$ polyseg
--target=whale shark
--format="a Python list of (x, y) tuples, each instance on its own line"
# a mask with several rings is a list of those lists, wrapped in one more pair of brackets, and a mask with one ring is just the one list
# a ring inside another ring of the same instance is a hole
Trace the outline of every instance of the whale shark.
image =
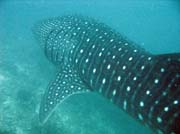
[(172, 53), (155, 55), (149, 52), (114, 29), (109, 26), (90, 17), (78, 15), (67, 15), (63, 16), (50, 18), (40, 21), (32, 28), (35, 36), (43, 50), (45, 55), (49, 61), (56, 66), (58, 71), (53, 81), (50, 82), (42, 98), (39, 113), (39, 119), (42, 124), (46, 123), (50, 116), (60, 104), (72, 95), (91, 92), (95, 92), (102, 95), (136, 120), (152, 129), (156, 134), (180, 134), (180, 53)]

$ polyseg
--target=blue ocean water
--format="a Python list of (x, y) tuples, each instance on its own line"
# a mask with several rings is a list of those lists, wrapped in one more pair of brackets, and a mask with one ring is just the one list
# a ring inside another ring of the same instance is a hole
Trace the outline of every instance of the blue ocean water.
[(69, 14), (81, 14), (86, 16), (90, 16), (100, 21), (105, 23), (154, 54), (180, 52), (180, 37), (180, 2), (177, 0), (153, 0), (149, 1), (143, 0), (114, 0), (110, 1), (106, 0), (54, 0), (50, 1), (42, 0), (37, 1), (31, 0), (2, 0), (0, 3), (0, 107), (0, 133), (19, 134), (50, 134), (48, 133), (58, 134), (133, 134), (137, 133), (142, 134), (152, 134), (150, 129), (140, 124), (105, 99), (98, 95), (93, 93), (75, 96), (72, 97), (60, 105), (55, 113), (45, 125), (41, 126), (38, 121), (39, 106), (41, 97), (49, 82), (53, 77), (56, 71), (55, 67), (46, 59), (40, 47), (34, 38), (32, 32), (32, 28), (35, 23), (40, 20), (51, 17)]

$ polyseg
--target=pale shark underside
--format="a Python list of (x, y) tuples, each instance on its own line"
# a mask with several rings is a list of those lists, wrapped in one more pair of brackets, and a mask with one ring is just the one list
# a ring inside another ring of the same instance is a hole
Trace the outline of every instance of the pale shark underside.
[(131, 41), (130, 41), (108, 26), (91, 18), (75, 15), (77, 16), (65, 16), (48, 19), (37, 24), (34, 28), (34, 32), (42, 47), (47, 58), (56, 65), (59, 71), (54, 79), (46, 90), (41, 103), (39, 116), (42, 123), (46, 122), (48, 118), (55, 109), (55, 107), (70, 96), (75, 94), (92, 91), (98, 92), (139, 121), (147, 125), (158, 133), (165, 134), (180, 134), (180, 53), (159, 55), (153, 55)]

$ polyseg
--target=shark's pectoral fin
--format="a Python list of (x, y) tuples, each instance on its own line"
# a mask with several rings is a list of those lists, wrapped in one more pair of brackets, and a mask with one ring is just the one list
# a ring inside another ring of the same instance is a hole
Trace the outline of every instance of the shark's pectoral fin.
[(46, 122), (48, 118), (55, 109), (57, 106), (59, 104), (69, 97), (69, 96), (80, 93), (88, 92), (90, 89), (86, 86), (85, 86), (83, 82), (75, 71), (70, 69), (68, 66), (66, 66), (57, 73), (55, 80), (51, 82), (51, 83), (45, 92), (41, 102), (39, 117), (41, 123), (45, 123)]

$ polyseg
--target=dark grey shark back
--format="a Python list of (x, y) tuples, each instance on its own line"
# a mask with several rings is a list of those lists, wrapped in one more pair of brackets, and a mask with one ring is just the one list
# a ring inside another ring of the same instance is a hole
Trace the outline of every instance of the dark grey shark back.
[[(46, 91), (41, 104), (40, 115), (40, 120), (44, 122), (56, 106), (62, 101), (69, 96), (76, 93), (87, 91), (87, 90), (96, 91), (100, 93), (136, 119), (154, 129), (156, 132), (164, 134), (180, 134), (180, 54), (152, 55), (134, 43), (128, 40), (124, 37), (104, 24), (97, 22), (93, 19), (80, 16), (65, 16), (63, 17), (55, 18), (44, 21), (37, 26), (35, 32), (43, 47), (46, 55), (48, 59), (61, 68), (55, 80)], [(74, 78), (75, 81), (67, 79), (69, 77)], [(63, 85), (63, 83), (70, 83)]]

